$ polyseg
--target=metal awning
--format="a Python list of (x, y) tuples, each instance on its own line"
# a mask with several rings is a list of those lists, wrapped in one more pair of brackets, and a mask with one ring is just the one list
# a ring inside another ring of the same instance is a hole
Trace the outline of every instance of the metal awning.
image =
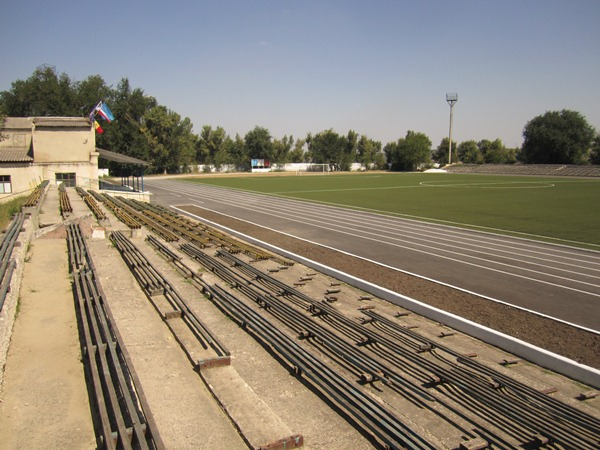
[(99, 153), (99, 157), (106, 160), (115, 162), (123, 164), (128, 164), (146, 166), (151, 165), (148, 162), (132, 157), (118, 153), (103, 149), (97, 148), (95, 150)]

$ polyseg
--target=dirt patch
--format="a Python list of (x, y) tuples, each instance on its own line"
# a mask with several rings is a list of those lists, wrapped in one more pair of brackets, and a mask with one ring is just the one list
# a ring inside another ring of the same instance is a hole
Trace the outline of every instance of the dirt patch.
[(256, 226), (216, 213), (200, 209), (202, 217), (206, 219), (308, 258), (427, 304), (527, 342), (591, 367), (600, 369), (600, 336), (586, 331), (477, 296), (380, 266), (376, 264)]

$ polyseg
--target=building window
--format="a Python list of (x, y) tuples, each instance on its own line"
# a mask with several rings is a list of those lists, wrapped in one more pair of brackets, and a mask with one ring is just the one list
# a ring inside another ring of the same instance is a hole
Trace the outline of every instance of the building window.
[(56, 184), (58, 185), (62, 184), (66, 187), (75, 187), (76, 185), (76, 174), (74, 173), (56, 173)]
[(12, 193), (11, 179), (11, 175), (0, 175), (0, 194)]

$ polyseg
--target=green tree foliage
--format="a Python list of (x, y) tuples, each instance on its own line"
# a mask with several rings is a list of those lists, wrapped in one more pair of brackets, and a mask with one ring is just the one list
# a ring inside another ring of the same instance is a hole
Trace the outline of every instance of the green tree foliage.
[[(442, 140), (436, 149), (433, 158), (436, 161), (441, 165), (444, 165), (448, 164), (449, 146), (449, 138), (443, 138)], [(458, 161), (458, 151), (457, 147), (456, 142), (452, 141), (452, 162), (455, 163)]]
[(595, 137), (593, 141), (590, 153), (589, 159), (590, 163), (596, 165), (600, 165), (600, 133), (595, 136)]
[[(225, 165), (230, 166), (235, 166), (236, 170), (244, 170), (239, 167), (248, 167), (249, 163), (245, 157), (244, 141), (239, 142), (232, 140), (229, 135), (225, 134), (223, 130), (223, 139), (212, 159), (212, 163), (217, 170), (221, 170)], [(218, 130), (222, 130), (219, 126)], [(239, 147), (240, 143), (242, 147)]]
[(273, 148), (273, 157), (272, 161), (276, 163), (283, 164), (290, 162), (291, 153), (294, 142), (293, 136), (289, 136), (285, 135), (281, 140), (277, 139), (274, 139), (272, 144)]
[(155, 98), (145, 95), (144, 91), (138, 88), (132, 88), (127, 78), (122, 78), (118, 84), (104, 99), (110, 107), (116, 119), (109, 124), (98, 120), (104, 129), (104, 134), (96, 134), (96, 146), (152, 163), (150, 169), (157, 166), (151, 159), (148, 143), (148, 138), (144, 133), (148, 132), (148, 127), (145, 123), (146, 114), (158, 105)]
[(383, 151), (379, 151), (375, 156), (373, 163), (374, 164), (373, 169), (382, 170), (388, 169), (387, 168), (386, 156)]
[[(80, 82), (76, 82), (73, 84), (75, 91), (75, 105), (79, 107), (79, 110), (76, 116), (87, 116), (97, 104), (100, 99), (109, 99), (113, 91), (108, 87), (103, 79), (100, 75), (93, 75)], [(113, 106), (115, 105), (111, 105), (111, 111)]]
[(470, 141), (465, 141), (458, 145), (457, 151), (459, 160), (466, 164), (484, 164), (484, 158), (477, 144), (474, 140), (468, 140)]
[(524, 128), (523, 133), (524, 141), (519, 157), (524, 163), (543, 164), (585, 164), (596, 131), (579, 112), (564, 109), (561, 111), (550, 111), (529, 121)]
[(357, 145), (357, 161), (363, 165), (368, 171), (370, 168), (383, 169), (385, 164), (385, 158), (382, 152), (382, 146), (381, 142), (370, 139), (365, 135), (361, 135)]
[(306, 140), (308, 149), (307, 154), (308, 161), (318, 164), (333, 164), (343, 170), (348, 170), (351, 163), (355, 161), (356, 154), (357, 136), (353, 131), (350, 131), (347, 136), (341, 136), (336, 132), (331, 129), (317, 133), (315, 136), (309, 134)]
[(0, 103), (2, 112), (7, 116), (18, 117), (43, 116), (82, 116), (80, 106), (75, 103), (75, 87), (66, 74), (58, 74), (53, 66), (39, 66), (27, 80), (18, 80), (12, 83), (11, 91), (4, 91), (0, 93)]
[(386, 162), (390, 170), (397, 171), (401, 171), (401, 161), (399, 144), (400, 140), (394, 142), (390, 142), (385, 145), (383, 150), (386, 157)]
[(204, 125), (196, 143), (196, 161), (201, 164), (214, 164), (217, 159), (219, 159), (216, 154), (224, 152), (223, 148), (227, 137), (225, 130), (221, 127), (217, 127), (214, 131), (210, 125)]
[(346, 144), (343, 155), (342, 161), (338, 162), (340, 169), (345, 171), (350, 170), (352, 163), (357, 162), (358, 135), (355, 131), (349, 130), (346, 137)]
[(146, 113), (143, 133), (146, 138), (149, 150), (149, 155), (155, 172), (176, 173), (183, 171), (189, 171), (189, 167), (195, 162), (196, 150), (195, 151), (196, 137), (192, 132), (192, 124), (189, 118), (182, 119), (179, 115), (163, 106), (155, 106)]
[(230, 144), (229, 151), (231, 155), (231, 159), (232, 163), (236, 165), (237, 170), (246, 171), (250, 170), (250, 162), (251, 158), (247, 151), (244, 139), (238, 134), (236, 134), (235, 138), (230, 140)]
[(251, 159), (267, 159), (273, 162), (274, 158), (272, 137), (267, 129), (262, 127), (256, 126), (255, 128), (247, 133), (244, 138), (246, 152)]
[(408, 131), (405, 138), (401, 138), (396, 142), (389, 143), (383, 148), (386, 155), (387, 163), (391, 165), (391, 170), (396, 171), (414, 171), (423, 168), (431, 163), (431, 141), (424, 133)]
[[(386, 145), (382, 152), (382, 144), (352, 130), (343, 136), (331, 129), (314, 134), (308, 133), (305, 139), (296, 139), (287, 135), (280, 139), (272, 137), (268, 129), (257, 126), (243, 137), (231, 138), (222, 127), (203, 126), (199, 136), (193, 134), (191, 121), (160, 105), (154, 97), (145, 94), (142, 89), (132, 87), (127, 78), (122, 78), (115, 88), (108, 86), (100, 75), (93, 75), (80, 82), (71, 80), (66, 74), (59, 74), (53, 66), (44, 65), (37, 68), (28, 79), (14, 81), (10, 90), (0, 92), (0, 122), (3, 117), (68, 116), (86, 117), (100, 99), (109, 105), (116, 118), (109, 124), (98, 119), (105, 133), (96, 135), (96, 146), (150, 162), (148, 171), (175, 172), (197, 164), (212, 164), (218, 168), (233, 164), (237, 170), (249, 170), (251, 158), (269, 159), (272, 163), (302, 162), (329, 163), (342, 170), (349, 170), (352, 163), (359, 162), (366, 168), (384, 169), (389, 162), (394, 170), (417, 170), (431, 162), (431, 143), (426, 135), (409, 131), (405, 137)], [(598, 164), (600, 160), (599, 139), (594, 130), (578, 112), (564, 110), (559, 112), (549, 112), (530, 121), (524, 129), (525, 142), (518, 156), (521, 161), (532, 163), (584, 163), (588, 161)], [(506, 148), (499, 139), (491, 141), (485, 139), (478, 142), (466, 141), (457, 146), (454, 142), (452, 160), (467, 163), (514, 163), (517, 159), (517, 149)], [(442, 165), (447, 163), (449, 141), (444, 137), (432, 157)]]
[(484, 139), (477, 142), (477, 146), (480, 152), (484, 159), (484, 163), (488, 163), (492, 157), (494, 152), (498, 149), (498, 142), (494, 143), (488, 139)]
[(485, 139), (478, 142), (477, 146), (483, 157), (485, 163), (490, 164), (512, 164), (516, 162), (516, 149), (510, 149), (505, 147), (500, 139), (492, 141)]
[(306, 162), (307, 153), (306, 153), (304, 148), (306, 144), (306, 139), (297, 139), (294, 144), (294, 148), (291, 151), (289, 155), (289, 162), (294, 163), (299, 163)]

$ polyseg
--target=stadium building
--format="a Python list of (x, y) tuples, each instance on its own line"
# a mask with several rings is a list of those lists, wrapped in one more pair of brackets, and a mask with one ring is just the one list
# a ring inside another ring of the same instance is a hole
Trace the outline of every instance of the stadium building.
[(43, 181), (47, 180), (54, 184), (64, 184), (68, 187), (77, 186), (98, 190), (98, 163), (99, 153), (95, 146), (95, 131), (88, 118), (66, 117), (33, 117), (17, 118), (7, 117), (1, 130), (0, 147), (0, 200), (28, 192)]
[[(28, 194), (43, 181), (48, 180), (51, 184), (72, 187), (78, 186), (83, 188), (110, 192), (112, 188), (120, 188), (120, 195), (125, 195), (125, 191), (140, 194), (143, 189), (143, 172), (148, 163), (138, 159), (96, 147), (96, 132), (90, 118), (78, 117), (7, 117), (0, 131), (0, 202), (18, 196)], [(98, 159), (114, 162), (115, 171), (121, 176), (121, 187), (105, 183), (99, 181)]]

